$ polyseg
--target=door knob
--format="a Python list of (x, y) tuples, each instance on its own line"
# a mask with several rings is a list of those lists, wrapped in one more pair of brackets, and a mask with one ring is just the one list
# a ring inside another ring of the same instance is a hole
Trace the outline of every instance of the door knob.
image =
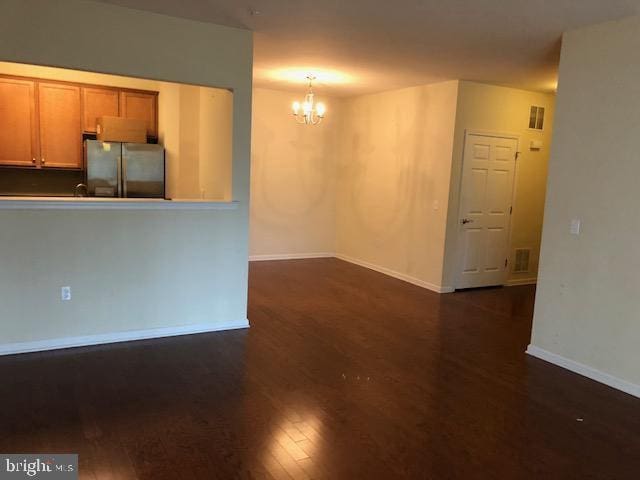
[(472, 219), (464, 218), (461, 220), (461, 224), (464, 225), (469, 223), (473, 223), (474, 220)]

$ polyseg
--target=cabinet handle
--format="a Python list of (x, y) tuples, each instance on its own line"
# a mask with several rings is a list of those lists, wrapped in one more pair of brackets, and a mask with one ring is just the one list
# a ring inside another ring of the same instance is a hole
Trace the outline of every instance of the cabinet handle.
[(45, 160), (43, 157), (41, 160), (41, 164), (44, 165), (45, 164)]
[(32, 163), (35, 164), (36, 162), (36, 158), (34, 158), (36, 157), (32, 158)]

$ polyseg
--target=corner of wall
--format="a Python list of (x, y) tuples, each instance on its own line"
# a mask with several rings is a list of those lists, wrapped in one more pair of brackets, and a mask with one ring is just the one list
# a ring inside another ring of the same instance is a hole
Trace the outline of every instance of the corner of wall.
[(454, 289), (455, 261), (457, 235), (457, 223), (459, 204), (459, 190), (462, 165), (461, 159), (462, 151), (460, 147), (464, 141), (464, 126), (459, 122), (462, 105), (462, 95), (467, 83), (465, 80), (457, 80), (456, 111), (455, 109), (454, 130), (452, 140), (450, 172), (449, 177), (449, 191), (447, 209), (447, 218), (445, 236), (445, 245), (443, 259), (441, 284)]

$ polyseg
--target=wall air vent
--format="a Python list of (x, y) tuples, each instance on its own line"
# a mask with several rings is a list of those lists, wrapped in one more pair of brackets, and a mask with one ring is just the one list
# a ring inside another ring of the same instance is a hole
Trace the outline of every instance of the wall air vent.
[(529, 249), (515, 249), (515, 259), (513, 271), (515, 273), (522, 273), (529, 272), (530, 252), (532, 251)]
[(543, 130), (544, 123), (544, 119), (545, 107), (531, 106), (530, 112), (529, 127), (531, 129), (539, 130)]

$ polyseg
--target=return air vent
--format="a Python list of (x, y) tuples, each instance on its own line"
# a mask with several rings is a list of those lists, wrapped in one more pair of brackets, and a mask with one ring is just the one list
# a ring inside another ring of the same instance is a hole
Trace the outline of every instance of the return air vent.
[(531, 129), (539, 130), (543, 130), (545, 109), (544, 107), (535, 106), (531, 106), (530, 112), (529, 127)]
[(513, 271), (515, 273), (521, 273), (528, 272), (529, 270), (530, 255), (531, 249), (515, 249), (515, 259)]

